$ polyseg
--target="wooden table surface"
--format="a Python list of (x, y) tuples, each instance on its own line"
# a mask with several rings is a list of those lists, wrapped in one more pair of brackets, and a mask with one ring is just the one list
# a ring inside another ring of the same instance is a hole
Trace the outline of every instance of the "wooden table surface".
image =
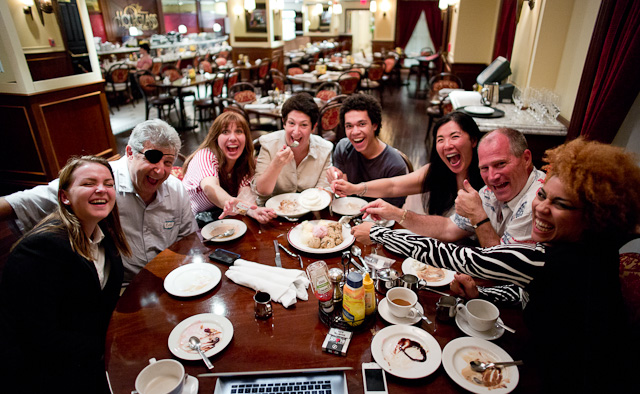
[[(273, 316), (267, 320), (259, 320), (254, 317), (253, 290), (233, 283), (223, 275), (227, 269), (225, 265), (213, 262), (223, 273), (221, 282), (207, 293), (189, 298), (178, 298), (167, 293), (163, 287), (164, 278), (176, 267), (195, 262), (210, 262), (207, 255), (216, 248), (223, 248), (240, 254), (245, 259), (275, 267), (273, 239), (290, 248), (286, 235), (297, 223), (278, 218), (263, 226), (249, 218), (237, 216), (249, 226), (247, 232), (241, 238), (223, 243), (203, 243), (199, 232), (188, 236), (161, 253), (136, 276), (119, 300), (108, 329), (105, 353), (107, 370), (114, 394), (131, 393), (137, 374), (147, 365), (150, 358), (163, 359), (169, 358), (178, 359), (168, 349), (168, 337), (174, 327), (188, 317), (202, 313), (211, 313), (226, 317), (233, 324), (234, 334), (230, 344), (222, 351), (210, 358), (215, 367), (213, 372), (224, 372), (346, 366), (354, 368), (347, 373), (349, 393), (363, 393), (361, 363), (374, 361), (370, 346), (374, 333), (388, 325), (379, 315), (368, 325), (355, 332), (345, 357), (330, 354), (322, 351), (322, 344), (329, 329), (318, 317), (318, 303), (309, 289), (309, 301), (300, 301), (286, 309), (281, 304), (273, 303)], [(432, 375), (419, 379), (403, 379), (387, 374), (389, 393), (461, 393), (466, 391), (449, 378), (441, 365)], [(435, 337), (442, 349), (450, 340), (466, 335), (452, 322), (441, 322), (435, 319), (435, 304), (440, 296), (429, 291), (419, 291), (419, 301), (434, 324), (419, 326)], [(520, 359), (527, 337), (520, 308), (501, 308), (501, 317), (504, 323), (516, 329), (516, 334), (506, 333), (494, 342), (516, 359)], [(515, 392), (538, 392), (536, 372), (526, 366), (520, 368), (520, 381)], [(341, 252), (328, 255), (314, 255), (302, 252), (304, 267), (317, 260), (325, 260), (329, 267), (340, 267)], [(195, 376), (209, 372), (202, 361), (180, 360), (189, 375)], [(199, 393), (212, 393), (217, 379), (212, 377), (199, 377)], [(299, 261), (281, 252), (283, 268), (300, 269)], [(402, 256), (395, 255), (378, 246), (378, 253), (395, 259), (394, 268), (401, 272)], [(364, 257), (372, 252), (372, 246), (359, 245)], [(320, 218), (320, 213), (310, 213), (301, 218), (311, 220)], [(322, 214), (323, 218), (338, 220), (339, 216), (330, 217), (326, 209)], [(449, 292), (447, 287), (440, 287), (442, 291)], [(384, 297), (377, 293), (378, 301)]]

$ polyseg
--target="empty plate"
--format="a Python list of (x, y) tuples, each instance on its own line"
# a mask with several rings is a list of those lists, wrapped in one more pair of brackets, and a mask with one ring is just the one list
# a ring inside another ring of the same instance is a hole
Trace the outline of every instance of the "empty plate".
[(484, 115), (490, 115), (494, 113), (495, 111), (493, 108), (485, 106), (466, 106), (468, 107), (464, 107), (464, 110), (469, 113), (473, 114)]

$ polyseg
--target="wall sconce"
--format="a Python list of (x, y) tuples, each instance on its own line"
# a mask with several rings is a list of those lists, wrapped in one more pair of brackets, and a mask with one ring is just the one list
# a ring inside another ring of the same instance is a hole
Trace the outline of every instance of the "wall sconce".
[(274, 10), (277, 12), (284, 10), (284, 0), (275, 0), (274, 6)]
[(334, 4), (333, 7), (333, 13), (337, 15), (339, 15), (343, 13), (342, 7), (341, 4)]
[(178, 26), (178, 32), (181, 34), (186, 34), (188, 30), (186, 26), (187, 25), (182, 24)]
[(531, 11), (532, 10), (533, 10), (535, 5), (535, 1), (533, 0), (523, 0), (529, 3), (528, 4)]
[(256, 9), (256, 4), (255, 0), (244, 0), (244, 8), (246, 11), (251, 13), (252, 12)]
[(34, 0), (35, 5), (39, 15), (41, 22), (44, 25), (45, 24), (44, 19), (43, 13), (49, 13), (47, 14), (53, 13), (53, 7), (52, 0)]
[(239, 20), (240, 16), (240, 15), (244, 13), (244, 10), (242, 6), (238, 4), (237, 4), (233, 7), (233, 11), (236, 15)]
[(386, 13), (390, 10), (391, 6), (391, 5), (388, 0), (382, 0), (380, 7), (380, 8), (383, 13), (383, 18), (387, 17), (386, 16)]
[(33, 0), (21, 0), (21, 1), (23, 5), (23, 11), (25, 15), (31, 15), (32, 21), (33, 19), (33, 15), (32, 10), (31, 8), (34, 4)]
[(314, 13), (317, 15), (321, 15), (323, 13), (324, 9), (322, 4), (318, 2), (314, 8)]
[(377, 4), (375, 0), (371, 0), (369, 9), (371, 13), (375, 13), (377, 10)]
[(446, 10), (448, 8), (449, 4), (448, 5), (448, 0), (439, 0), (439, 9), (444, 10)]

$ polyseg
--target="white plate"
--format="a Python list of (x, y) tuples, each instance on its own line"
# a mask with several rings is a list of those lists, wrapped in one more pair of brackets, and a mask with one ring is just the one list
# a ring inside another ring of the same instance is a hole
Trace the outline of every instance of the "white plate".
[(196, 394), (198, 393), (199, 383), (198, 379), (194, 376), (189, 375), (186, 381), (181, 394)]
[[(168, 346), (170, 350), (175, 356), (185, 360), (200, 360), (201, 358), (198, 353), (188, 348), (188, 340), (190, 336), (185, 335), (182, 339), (185, 330), (197, 324), (204, 324), (206, 327), (213, 328), (222, 333), (220, 341), (212, 348), (205, 351), (205, 356), (210, 357), (222, 351), (230, 342), (233, 336), (233, 326), (229, 320), (224, 317), (210, 313), (205, 313), (192, 316), (179, 323), (171, 332), (168, 339)], [(204, 344), (203, 338), (205, 337), (204, 334), (197, 335)], [(184, 342), (181, 347), (181, 338)]]
[[(473, 337), (482, 339), (487, 340), (493, 340), (501, 337), (504, 333), (504, 328), (497, 326), (489, 330), (482, 332), (476, 330), (470, 326), (466, 319), (463, 318), (461, 314), (456, 314), (455, 321), (457, 325), (464, 333)], [(502, 319), (498, 318), (498, 321), (502, 323)]]
[[(298, 202), (302, 207), (311, 211), (320, 211), (328, 206), (331, 202), (331, 195), (326, 191), (321, 189), (315, 188), (311, 188), (301, 192), (299, 198)], [(309, 198), (313, 196), (317, 196), (318, 200), (317, 204), (313, 205), (309, 205), (304, 202)]]
[[(435, 287), (448, 285), (452, 282), (454, 278), (455, 272), (443, 268), (444, 274), (444, 279), (437, 281), (427, 281), (427, 286)], [(401, 269), (404, 274), (409, 274), (416, 275), (416, 269), (415, 265), (419, 264), (422, 265), (427, 265), (412, 258), (408, 258), (403, 261)]]
[(337, 213), (341, 215), (350, 216), (358, 216), (363, 213), (359, 210), (368, 203), (366, 200), (356, 197), (342, 197), (337, 199), (334, 199), (331, 205), (333, 212)]
[[(265, 202), (265, 207), (273, 209), (277, 215), (289, 217), (293, 218), (300, 217), (310, 212), (310, 211), (302, 207), (299, 203), (299, 199), (300, 193), (287, 193), (275, 196), (274, 196)], [(280, 204), (282, 200), (287, 200), (294, 201), (298, 202), (297, 210), (289, 213), (285, 212), (279, 210)]]
[[(435, 338), (425, 331), (415, 326), (401, 325), (394, 325), (383, 328), (374, 337), (371, 346), (371, 351), (374, 359), (384, 370), (393, 375), (403, 378), (415, 379), (427, 376), (437, 370), (441, 362), (441, 349)], [(394, 350), (399, 342), (403, 337), (419, 343), (426, 352), (426, 361), (421, 362), (412, 360), (401, 351), (394, 355)]]
[(165, 290), (170, 294), (180, 297), (190, 297), (206, 293), (213, 288), (220, 282), (221, 276), (221, 271), (215, 265), (207, 263), (191, 263), (179, 267), (170, 272), (165, 278), (164, 283)]
[[(407, 325), (412, 325), (418, 323), (421, 319), (420, 315), (413, 318), (406, 317), (402, 318), (396, 316), (392, 314), (389, 308), (387, 299), (383, 298), (378, 304), (378, 311), (381, 317), (386, 321), (392, 324)], [(424, 313), (424, 309), (418, 302), (415, 306), (416, 309), (422, 313)]]
[[(349, 228), (342, 226), (342, 230), (343, 242), (333, 248), (325, 249), (320, 249), (312, 248), (304, 244), (303, 243), (300, 236), (304, 222), (291, 229), (287, 235), (288, 242), (297, 249), (305, 252), (317, 254), (328, 254), (343, 250), (351, 245), (355, 241), (355, 237), (351, 233)], [(309, 223), (316, 225), (321, 220), (310, 220)], [(337, 223), (337, 221), (323, 220), (326, 222), (330, 222)]]
[(489, 394), (504, 394), (513, 391), (517, 385), (519, 380), (519, 372), (517, 366), (503, 367), (503, 373), (508, 382), (505, 382), (507, 387), (489, 389), (488, 387), (477, 385), (469, 381), (463, 376), (461, 371), (469, 365), (469, 361), (465, 361), (464, 357), (478, 351), (482, 351), (483, 354), (490, 358), (490, 361), (513, 361), (510, 355), (498, 346), (490, 342), (481, 339), (469, 337), (461, 337), (453, 340), (444, 347), (442, 355), (442, 360), (443, 366), (447, 374), (458, 384), (463, 388), (474, 393)]
[(465, 111), (473, 114), (484, 115), (489, 115), (494, 113), (495, 111), (493, 108), (485, 106), (467, 106), (463, 108)]
[[(247, 231), (247, 227), (245, 223), (239, 220), (233, 219), (222, 219), (210, 223), (206, 225), (202, 228), (201, 233), (204, 239), (213, 242), (225, 242), (236, 239), (242, 236)], [(229, 236), (223, 237), (211, 238), (214, 230), (222, 226), (226, 227), (231, 226), (235, 227), (235, 233)]]

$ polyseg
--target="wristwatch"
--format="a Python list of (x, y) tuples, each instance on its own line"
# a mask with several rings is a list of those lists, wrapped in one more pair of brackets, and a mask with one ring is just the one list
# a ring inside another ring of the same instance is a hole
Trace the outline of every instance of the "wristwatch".
[(471, 226), (474, 228), (474, 230), (476, 229), (483, 224), (490, 221), (490, 220), (488, 217), (484, 219), (474, 225)]

